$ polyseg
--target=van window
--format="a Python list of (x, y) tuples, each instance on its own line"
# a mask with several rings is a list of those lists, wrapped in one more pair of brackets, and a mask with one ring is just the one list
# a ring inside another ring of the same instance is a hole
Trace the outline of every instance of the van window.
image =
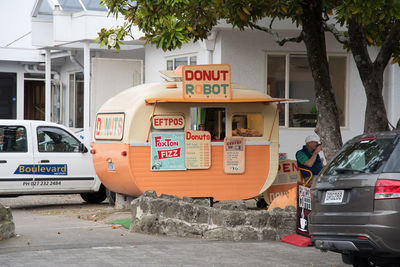
[(27, 152), (27, 136), (25, 127), (21, 126), (0, 126), (0, 152)]
[(250, 113), (248, 114), (235, 114), (232, 118), (232, 136), (256, 137), (260, 137), (263, 136), (264, 128), (264, 119), (262, 114), (258, 113)]
[(38, 149), (39, 152), (79, 152), (79, 146), (80, 142), (74, 137), (70, 134), (64, 130), (59, 128), (53, 127), (39, 127), (37, 131)]

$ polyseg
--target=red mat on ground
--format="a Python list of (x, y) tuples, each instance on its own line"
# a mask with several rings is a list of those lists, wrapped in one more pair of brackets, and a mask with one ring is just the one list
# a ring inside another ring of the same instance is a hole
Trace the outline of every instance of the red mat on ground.
[(288, 235), (282, 238), (281, 237), (281, 241), (287, 243), (297, 246), (305, 247), (313, 245), (312, 244), (310, 238), (301, 235), (295, 234), (290, 234), (292, 235)]

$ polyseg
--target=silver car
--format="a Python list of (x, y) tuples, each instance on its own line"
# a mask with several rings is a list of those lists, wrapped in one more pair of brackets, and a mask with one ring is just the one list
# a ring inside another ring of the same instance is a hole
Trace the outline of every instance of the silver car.
[(347, 142), (331, 162), (321, 173), (313, 183), (312, 188), (312, 211), (309, 218), (309, 229), (312, 240), (317, 248), (341, 253), (343, 262), (355, 266), (400, 266), (400, 132), (383, 132), (379, 133), (360, 135)]

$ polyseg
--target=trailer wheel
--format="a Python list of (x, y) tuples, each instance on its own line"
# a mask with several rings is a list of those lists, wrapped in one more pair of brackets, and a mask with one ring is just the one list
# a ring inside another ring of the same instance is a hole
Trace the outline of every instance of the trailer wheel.
[(99, 191), (95, 192), (85, 193), (81, 193), (80, 195), (82, 199), (88, 203), (95, 204), (97, 204), (103, 202), (106, 198), (106, 190), (104, 186), (102, 184), (99, 189)]
[(262, 197), (258, 199), (256, 203), (257, 208), (264, 209), (267, 207), (267, 204), (264, 198), (262, 198)]

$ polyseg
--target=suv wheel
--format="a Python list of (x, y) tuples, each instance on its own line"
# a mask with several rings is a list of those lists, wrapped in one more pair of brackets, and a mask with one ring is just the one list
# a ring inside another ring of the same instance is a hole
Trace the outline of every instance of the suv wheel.
[(345, 254), (341, 254), (343, 263), (348, 264), (353, 264), (353, 256), (351, 255)]
[(362, 267), (375, 266), (367, 259), (369, 258), (357, 256), (354, 255), (342, 254), (342, 259), (343, 263), (347, 264), (351, 264), (355, 267)]

